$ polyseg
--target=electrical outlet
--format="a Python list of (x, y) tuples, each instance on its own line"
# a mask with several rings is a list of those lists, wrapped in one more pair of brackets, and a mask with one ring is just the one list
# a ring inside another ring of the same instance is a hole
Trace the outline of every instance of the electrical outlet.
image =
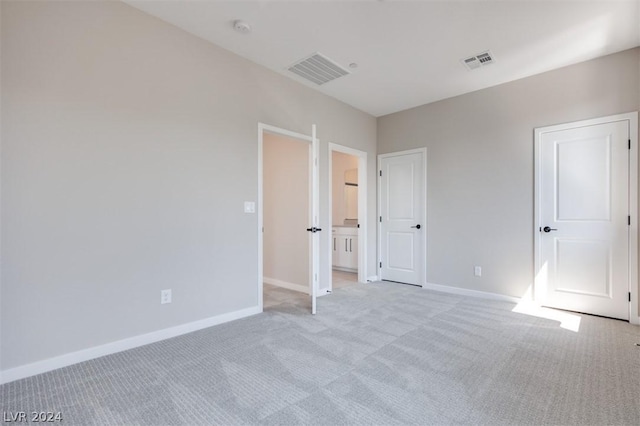
[(474, 266), (474, 275), (477, 277), (481, 277), (482, 273), (482, 269), (481, 266)]
[(172, 301), (172, 293), (171, 289), (167, 289), (165, 290), (161, 290), (161, 302), (159, 303), (164, 304), (171, 303)]

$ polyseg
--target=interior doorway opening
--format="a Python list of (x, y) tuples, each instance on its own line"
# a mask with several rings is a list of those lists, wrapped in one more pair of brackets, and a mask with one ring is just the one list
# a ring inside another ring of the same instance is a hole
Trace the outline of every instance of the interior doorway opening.
[(367, 156), (366, 152), (335, 144), (329, 143), (329, 215), (330, 219), (329, 252), (328, 291), (358, 283), (367, 283), (366, 268), (366, 196)]
[(271, 308), (282, 303), (295, 303), (307, 309), (310, 305), (313, 314), (315, 308), (313, 287), (317, 260), (317, 236), (308, 230), (316, 221), (315, 197), (317, 193), (316, 145), (313, 137), (259, 123), (259, 176), (258, 217), (258, 304), (262, 311), (267, 306)]

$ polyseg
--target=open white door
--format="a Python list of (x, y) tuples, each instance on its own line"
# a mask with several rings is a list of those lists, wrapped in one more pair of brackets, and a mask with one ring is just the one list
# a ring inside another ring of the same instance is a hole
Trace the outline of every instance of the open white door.
[(310, 244), (310, 277), (311, 309), (312, 314), (316, 314), (317, 298), (318, 293), (319, 259), (319, 233), (322, 229), (319, 226), (319, 171), (318, 162), (319, 152), (318, 141), (316, 135), (316, 124), (312, 125), (312, 137), (310, 155), (310, 162), (312, 170), (310, 194), (311, 198), (310, 202), (311, 206), (310, 211), (310, 221), (311, 227), (306, 230), (311, 233)]

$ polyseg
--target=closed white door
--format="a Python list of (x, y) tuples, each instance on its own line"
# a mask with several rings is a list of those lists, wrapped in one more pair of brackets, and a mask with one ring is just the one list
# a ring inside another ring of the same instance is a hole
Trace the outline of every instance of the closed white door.
[(553, 131), (537, 130), (539, 202), (538, 235), (538, 259), (536, 285), (536, 299), (546, 306), (622, 319), (629, 319), (629, 262), (629, 121), (619, 121), (601, 124), (587, 125)]
[(426, 194), (424, 180), (424, 150), (380, 156), (380, 219), (381, 250), (380, 269), (381, 279), (417, 285), (422, 285), (424, 279), (425, 251), (424, 247), (426, 227), (424, 221), (425, 200)]

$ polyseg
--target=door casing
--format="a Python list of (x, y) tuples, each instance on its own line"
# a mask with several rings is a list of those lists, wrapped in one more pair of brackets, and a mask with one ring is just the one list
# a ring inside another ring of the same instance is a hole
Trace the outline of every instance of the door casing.
[(629, 262), (628, 279), (631, 298), (629, 305), (629, 321), (634, 324), (640, 324), (640, 319), (638, 315), (638, 112), (621, 114), (538, 128), (534, 128), (534, 225), (533, 229), (534, 235), (534, 261), (533, 298), (536, 303), (540, 301), (536, 294), (536, 287), (541, 285), (539, 273), (542, 267), (541, 262), (541, 235), (539, 231), (541, 225), (542, 205), (541, 180), (542, 176), (541, 147), (542, 135), (546, 133), (620, 121), (627, 121), (629, 126), (630, 149), (629, 162), (629, 214), (631, 218), (631, 222), (628, 228), (629, 251), (628, 249)]

